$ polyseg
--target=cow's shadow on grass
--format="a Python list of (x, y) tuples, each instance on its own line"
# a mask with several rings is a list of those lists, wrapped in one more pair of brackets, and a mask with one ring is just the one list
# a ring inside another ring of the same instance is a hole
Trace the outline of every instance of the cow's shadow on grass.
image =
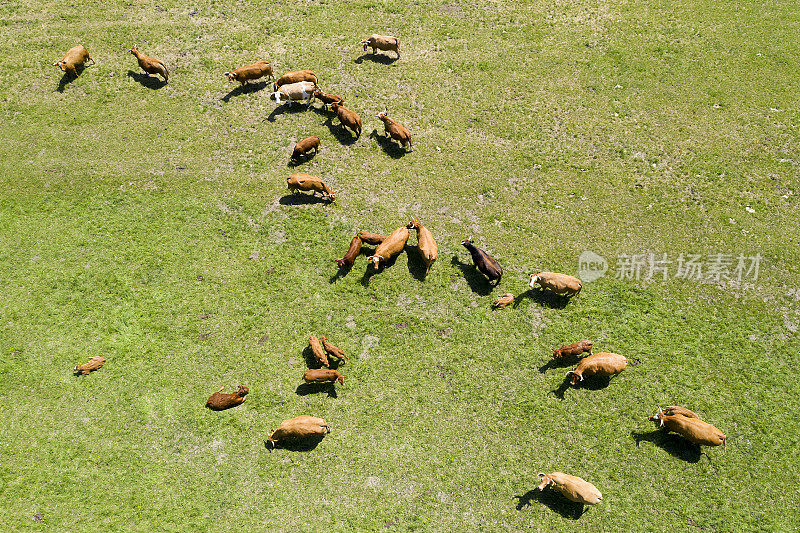
[(692, 443), (678, 435), (658, 429), (648, 432), (638, 432), (632, 431), (631, 435), (638, 447), (641, 441), (646, 441), (652, 443), (661, 448), (674, 457), (681, 459), (689, 463), (697, 463), (704, 454), (699, 446)]
[(290, 159), (287, 164), (287, 167), (294, 168), (302, 165), (312, 160), (316, 156), (317, 152), (315, 151), (312, 153), (301, 155), (295, 160)]
[(129, 70), (126, 75), (144, 87), (149, 89), (156, 90), (160, 89), (167, 85), (167, 82), (161, 78), (142, 73)]
[(548, 307), (552, 309), (564, 309), (569, 302), (571, 298), (557, 295), (551, 291), (539, 288), (535, 288), (521, 293), (515, 300), (513, 307), (516, 308), (521, 304), (524, 299), (529, 299), (541, 306)]
[[(310, 345), (308, 345), (303, 349), (302, 355), (309, 369), (317, 369), (322, 368), (322, 364), (316, 358)], [(340, 362), (337, 358), (333, 357), (328, 357), (328, 368), (336, 370), (339, 366)]]
[(549, 359), (545, 364), (539, 367), (539, 373), (545, 373), (551, 369), (568, 368), (576, 364), (580, 360), (576, 357), (574, 358), (555, 359), (553, 358)]
[(514, 496), (518, 501), (516, 508), (519, 511), (528, 506), (531, 506), (533, 501), (535, 501), (545, 505), (553, 511), (565, 518), (575, 520), (579, 519), (582, 515), (585, 509), (583, 504), (571, 501), (565, 498), (557, 491), (545, 489), (544, 491), (533, 489), (521, 496)]
[(323, 123), (329, 130), (332, 136), (334, 136), (339, 143), (346, 146), (353, 145), (359, 138), (342, 124), (335, 125), (333, 121), (333, 117), (328, 116), (327, 120)]
[(306, 396), (311, 394), (315, 394), (323, 392), (327, 393), (328, 397), (333, 398), (338, 398), (334, 383), (301, 383), (295, 391), (298, 396)]
[(60, 93), (63, 93), (68, 85), (77, 79), (85, 69), (86, 67), (82, 65), (77, 65), (76, 68), (77, 75), (73, 75), (65, 71), (61, 78), (57, 87), (57, 91)]
[(459, 267), (472, 291), (481, 296), (488, 296), (496, 286), (491, 284), (477, 269), (473, 264), (462, 262), (457, 255), (454, 255), (450, 263)]
[(385, 269), (390, 268), (395, 264), (400, 254), (397, 254), (387, 261), (381, 263), (381, 267), (377, 269), (374, 268), (374, 265), (370, 262), (368, 262), (364, 275), (361, 280), (361, 285), (368, 288), (371, 278), (375, 275), (380, 273)]
[(407, 263), (408, 269), (412, 276), (419, 281), (424, 281), (427, 275), (427, 267), (423, 259), (421, 252), (417, 246), (410, 246), (406, 245), (405, 250), (407, 257)]
[(375, 138), (382, 150), (388, 155), (394, 159), (398, 159), (404, 157), (406, 154), (406, 150), (393, 141), (389, 136), (379, 134), (375, 128), (370, 134), (370, 138)]
[(354, 60), (354, 63), (359, 64), (363, 63), (364, 60), (368, 60), (377, 63), (385, 65), (390, 65), (394, 63), (399, 60), (399, 56), (393, 55), (395, 56), (379, 53), (366, 52)]
[(329, 279), (329, 283), (333, 284), (341, 278), (346, 276), (351, 271), (353, 267), (345, 265), (346, 266), (338, 267), (336, 273)]
[[(275, 445), (274, 449), (282, 449), (290, 451), (305, 452), (314, 450), (324, 438), (323, 436), (316, 436), (298, 440), (282, 442)], [(265, 447), (272, 452), (273, 446), (267, 441), (265, 441)]]
[(268, 86), (268, 81), (262, 81), (255, 83), (246, 83), (246, 84), (237, 86), (220, 99), (227, 103), (231, 98), (245, 94), (249, 94), (260, 91), (264, 89)]
[(285, 104), (279, 105), (268, 115), (267, 120), (271, 122), (275, 121), (277, 116), (285, 114), (293, 114), (305, 112), (307, 108), (306, 104), (298, 103), (286, 102)]
[(592, 390), (593, 391), (605, 389), (610, 383), (612, 377), (604, 376), (589, 376), (584, 378), (584, 380), (574, 385), (570, 385), (570, 375), (567, 373), (558, 388), (552, 391), (555, 396), (561, 400), (564, 400), (566, 391), (571, 388)]
[(332, 202), (325, 197), (320, 197), (313, 194), (297, 193), (289, 193), (279, 199), (279, 205), (303, 205), (323, 203), (328, 204)]

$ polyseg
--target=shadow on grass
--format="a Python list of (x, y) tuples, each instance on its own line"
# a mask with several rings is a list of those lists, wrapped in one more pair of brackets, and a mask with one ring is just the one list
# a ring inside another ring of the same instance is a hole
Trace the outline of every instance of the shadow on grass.
[(157, 90), (167, 85), (167, 81), (155, 76), (129, 70), (126, 75), (147, 89)]
[(295, 391), (298, 396), (305, 396), (322, 392), (326, 392), (330, 398), (338, 398), (334, 383), (301, 383)]
[(354, 59), (354, 63), (359, 64), (363, 63), (364, 60), (368, 60), (377, 63), (385, 65), (390, 65), (394, 63), (399, 60), (399, 56), (392, 56), (380, 53), (365, 52), (365, 53), (358, 57), (359, 58)]
[[(273, 449), (284, 449), (290, 451), (306, 452), (314, 450), (319, 444), (323, 440), (324, 436), (314, 436), (299, 440), (277, 443)], [(272, 451), (273, 448), (269, 441), (265, 441), (265, 446), (268, 450)]]
[(353, 267), (345, 265), (345, 266), (337, 268), (336, 273), (329, 279), (329, 283), (333, 284), (333, 283), (337, 282), (340, 278), (344, 277), (351, 271)]
[(371, 262), (367, 264), (367, 267), (361, 281), (362, 286), (367, 287), (369, 286), (370, 279), (375, 275), (378, 274), (387, 268), (391, 268), (396, 262), (400, 254), (393, 257), (381, 265), (383, 266), (376, 270)]
[(237, 86), (220, 99), (227, 103), (231, 98), (237, 96), (257, 92), (264, 89), (268, 86), (268, 82), (262, 81), (263, 82), (251, 83), (246, 83), (246, 84)]
[(551, 291), (538, 288), (534, 289), (531, 289), (521, 294), (515, 300), (513, 307), (517, 308), (524, 299), (530, 299), (541, 306), (548, 307), (554, 309), (564, 309), (571, 299), (569, 297), (559, 296)]
[[(323, 368), (322, 364), (318, 361), (313, 352), (310, 345), (308, 345), (303, 349), (302, 355), (305, 360), (306, 364), (309, 369), (316, 369)], [(328, 357), (328, 368), (335, 370), (340, 366), (340, 362), (338, 359)]]
[(343, 125), (339, 124), (338, 126), (333, 123), (333, 117), (329, 116), (323, 124), (328, 128), (332, 136), (334, 136), (339, 143), (345, 146), (353, 145), (358, 139), (358, 137)]
[(700, 459), (701, 455), (705, 455), (699, 446), (692, 443), (680, 436), (658, 429), (648, 432), (636, 432), (632, 431), (631, 435), (634, 439), (638, 448), (641, 441), (651, 442), (671, 455), (675, 457), (690, 463), (697, 463)]
[(457, 255), (454, 255), (450, 263), (459, 267), (472, 291), (481, 296), (486, 296), (490, 294), (497, 284), (493, 285), (477, 270), (473, 264), (462, 262)]
[(290, 168), (294, 168), (308, 162), (316, 156), (317, 152), (315, 151), (312, 153), (308, 153), (301, 155), (295, 160), (290, 159), (286, 165)]
[(394, 159), (398, 159), (404, 157), (407, 151), (396, 143), (388, 136), (378, 134), (377, 130), (374, 128), (369, 137), (371, 138), (375, 138), (382, 150), (388, 155)]
[(82, 65), (78, 65), (76, 68), (77, 76), (73, 76), (68, 72), (64, 72), (59, 82), (57, 89), (58, 93), (63, 93), (67, 85), (68, 85), (77, 79), (85, 69), (86, 67)]
[(291, 102), (287, 102), (283, 104), (278, 106), (271, 112), (267, 118), (267, 121), (274, 122), (277, 116), (282, 115), (286, 113), (293, 114), (304, 112), (307, 109), (306, 104), (300, 103)]
[(279, 199), (279, 204), (284, 205), (302, 205), (322, 203), (328, 204), (332, 202), (325, 197), (319, 197), (314, 194), (294, 193), (290, 193), (285, 195)]
[(604, 376), (587, 376), (584, 380), (573, 386), (571, 386), (569, 380), (571, 375), (567, 374), (559, 387), (552, 391), (556, 397), (562, 400), (565, 398), (565, 392), (571, 387), (578, 389), (585, 389), (595, 391), (605, 389), (610, 383), (612, 377)]
[(407, 255), (407, 263), (408, 269), (412, 276), (419, 281), (424, 281), (427, 275), (427, 270), (428, 270), (418, 246), (411, 246), (405, 245), (405, 251)]
[(534, 489), (521, 496), (514, 496), (514, 498), (519, 500), (516, 506), (517, 511), (524, 509), (524, 507), (531, 506), (533, 501), (540, 503), (545, 505), (553, 511), (568, 519), (576, 520), (580, 518), (585, 510), (583, 504), (570, 501), (554, 490), (547, 490), (541, 491)]
[(564, 368), (568, 368), (578, 363), (579, 359), (577, 356), (573, 358), (555, 359), (553, 358), (549, 359), (546, 363), (539, 368), (539, 373), (546, 373), (550, 369)]

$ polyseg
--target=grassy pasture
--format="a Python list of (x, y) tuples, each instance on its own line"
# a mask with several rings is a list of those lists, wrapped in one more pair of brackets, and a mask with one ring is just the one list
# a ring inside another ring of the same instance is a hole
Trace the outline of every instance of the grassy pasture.
[[(563, 531), (789, 531), (800, 527), (798, 336), (800, 301), (798, 219), (800, 11), (794, 2), (625, 1), (439, 2), (30, 2), (0, 2), (0, 412), (0, 529), (43, 531), (369, 531)], [(527, 272), (546, 269), (575, 274), (584, 249), (614, 260), (618, 254), (761, 254), (759, 280), (742, 282), (598, 279), (565, 307), (538, 298), (520, 298), (518, 307), (492, 312), (488, 305), (501, 292), (524, 293)], [(221, 74), (258, 59), (270, 59), (278, 72), (310, 68), (365, 121), (362, 137), (354, 142), (325, 111), (276, 108), (265, 89), (240, 91)], [(372, 277), (363, 258), (343, 277), (333, 267), (358, 229), (387, 232), (416, 216), (432, 230), (439, 244), (440, 258), (423, 282), (413, 251)], [(601, 389), (571, 389), (555, 395), (567, 368), (542, 369), (554, 348), (583, 338), (639, 361)], [(728, 435), (728, 448), (699, 452), (676, 439), (659, 437), (645, 417), (673, 403), (698, 411)], [(324, 334), (352, 355), (337, 393), (297, 394), (307, 337)], [(288, 202), (285, 179), (292, 143), (310, 134), (322, 138), (320, 154), (296, 169), (323, 177), (338, 194), (334, 205)], [(263, 441), (281, 420), (303, 414), (323, 416), (334, 429), (312, 452), (266, 451)], [(596, 484), (605, 500), (579, 517), (557, 496), (533, 493), (540, 470), (572, 472)], [(493, 253), (507, 272), (492, 292), (474, 277), (467, 251), (457, 244), (467, 236)], [(403, 155), (370, 136), (384, 107), (415, 134), (414, 152)], [(52, 64), (77, 42), (86, 45), (98, 63), (67, 84)], [(357, 42), (373, 31), (400, 36), (402, 57), (395, 61), (365, 56)], [(219, 414), (203, 409), (209, 393), (241, 384), (252, 390), (243, 406)], [(162, 87), (143, 76), (128, 50), (133, 44), (170, 66), (170, 83)], [(78, 379), (69, 370), (96, 354), (109, 359), (103, 370)]]

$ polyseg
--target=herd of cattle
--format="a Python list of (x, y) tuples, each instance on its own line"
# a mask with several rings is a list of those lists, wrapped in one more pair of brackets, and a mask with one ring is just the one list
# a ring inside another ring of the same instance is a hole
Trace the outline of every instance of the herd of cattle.
[[(260, 61), (225, 73), (231, 82), (247, 83), (264, 77), (274, 80), (271, 98), (278, 103), (304, 101), (310, 106), (316, 98), (335, 112), (343, 127), (352, 131), (358, 138), (361, 134), (361, 118), (353, 111), (343, 106), (344, 99), (336, 95), (324, 93), (319, 89), (317, 75), (311, 70), (292, 72), (275, 79), (272, 66), (268, 61)], [(335, 261), (340, 269), (351, 269), (364, 244), (377, 247), (367, 258), (377, 272), (405, 249), (411, 228), (417, 231), (417, 249), (428, 273), (438, 256), (438, 248), (431, 231), (416, 219), (386, 235), (362, 231), (352, 239), (344, 258)], [(575, 369), (567, 372), (569, 384), (577, 385), (589, 377), (610, 378), (624, 371), (628, 363), (624, 356), (607, 352), (593, 353), (593, 343), (589, 340), (582, 340), (553, 351), (552, 360), (561, 365), (577, 363)], [(725, 443), (726, 437), (719, 429), (701, 419), (699, 415), (683, 407), (671, 405), (648, 418), (657, 426), (676, 433), (695, 445), (717, 446)], [(345, 353), (322, 337), (311, 336), (308, 340), (313, 357), (311, 367), (301, 377), (308, 384), (344, 384), (344, 376), (334, 368), (348, 360)], [(325, 419), (303, 415), (283, 422), (268, 437), (266, 445), (271, 449), (288, 443), (321, 438), (331, 431)], [(594, 485), (578, 477), (558, 472), (540, 473), (539, 491), (550, 486), (573, 502), (594, 505), (602, 501), (602, 494)], [(582, 282), (576, 277), (554, 272), (529, 273), (529, 287), (549, 291), (563, 298), (575, 297), (582, 289)], [(490, 283), (499, 284), (503, 273), (502, 267), (487, 251), (475, 246), (469, 238), (460, 243), (469, 251), (476, 269)], [(332, 189), (318, 177), (296, 172), (286, 179), (289, 192), (310, 191), (314, 194), (319, 193), (332, 202), (336, 197)], [(77, 76), (86, 62), (94, 62), (85, 46), (77, 45), (69, 50), (62, 59), (53, 64), (70, 76)], [(207, 399), (206, 407), (217, 411), (236, 407), (245, 401), (250, 389), (241, 385), (235, 393), (224, 393), (221, 388)], [(166, 84), (169, 74), (164, 61), (142, 54), (135, 45), (130, 50), (145, 73), (161, 76)], [(383, 123), (387, 135), (412, 152), (411, 133), (403, 126), (382, 113), (378, 116)], [(375, 54), (377, 50), (395, 52), (399, 58), (399, 38), (374, 34), (361, 41), (365, 52), (369, 46)], [(297, 164), (319, 149), (320, 139), (313, 135), (295, 144), (289, 163)], [(106, 361), (102, 356), (94, 356), (87, 363), (74, 367), (76, 374), (87, 374), (102, 367)], [(507, 292), (492, 302), (492, 307), (501, 309), (514, 303), (514, 295)]]

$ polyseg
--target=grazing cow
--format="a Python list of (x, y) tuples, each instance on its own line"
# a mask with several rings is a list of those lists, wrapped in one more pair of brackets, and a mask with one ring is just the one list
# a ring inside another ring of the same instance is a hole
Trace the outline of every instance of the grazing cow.
[(427, 275), (434, 262), (435, 262), (438, 256), (438, 247), (431, 232), (427, 228), (422, 225), (418, 219), (413, 219), (406, 227), (409, 229), (416, 229), (417, 233), (418, 247), (419, 251), (426, 266), (426, 270), (425, 274)]
[(273, 67), (269, 61), (257, 61), (259, 62), (237, 68), (229, 72), (223, 74), (228, 77), (230, 82), (238, 81), (242, 86), (253, 80), (266, 76), (270, 79), (274, 79)]
[(317, 136), (310, 136), (296, 143), (293, 150), (290, 160), (293, 164), (299, 162), (300, 157), (306, 156), (313, 148), (315, 156), (317, 153), (321, 142)]
[(595, 505), (599, 503), (602, 499), (602, 494), (594, 485), (578, 477), (559, 472), (553, 472), (549, 474), (539, 473), (538, 475), (541, 479), (541, 484), (537, 487), (541, 492), (546, 486), (551, 486), (568, 499), (574, 502), (582, 504)]
[(307, 81), (302, 81), (296, 83), (284, 85), (270, 95), (270, 99), (274, 100), (279, 104), (283, 102), (290, 104), (296, 101), (306, 101), (307, 107), (310, 106), (314, 98), (314, 91), (316, 86), (312, 83)]
[(358, 237), (354, 237), (351, 241), (350, 245), (346, 253), (342, 259), (336, 261), (338, 268), (348, 268), (352, 267), (356, 258), (359, 254), (363, 245), (363, 241)]
[(409, 130), (400, 123), (389, 118), (388, 117), (385, 112), (381, 112), (377, 117), (384, 122), (385, 131), (391, 139), (397, 140), (400, 144), (410, 152), (413, 151), (413, 147), (411, 143), (411, 135)]
[(376, 34), (373, 34), (360, 42), (363, 46), (363, 50), (366, 51), (368, 47), (372, 48), (374, 55), (377, 49), (384, 51), (394, 51), (399, 59), (400, 55), (399, 50), (399, 39), (395, 37)]
[(404, 225), (395, 230), (381, 243), (377, 247), (373, 255), (366, 259), (372, 262), (376, 271), (380, 266), (381, 262), (386, 262), (393, 257), (401, 252), (404, 248), (409, 236), (408, 230)]
[(208, 399), (206, 403), (206, 407), (212, 410), (219, 411), (231, 408), (240, 405), (246, 400), (246, 396), (249, 392), (249, 388), (245, 386), (240, 385), (237, 391), (233, 393), (222, 393), (223, 387), (218, 391), (213, 393)]
[(582, 283), (580, 279), (565, 274), (549, 272), (541, 272), (537, 274), (529, 274), (530, 278), (529, 287), (533, 289), (537, 282), (542, 289), (547, 289), (558, 295), (571, 297), (576, 295), (582, 290)]
[(77, 67), (82, 66), (88, 61), (91, 61), (93, 65), (95, 63), (94, 59), (90, 57), (88, 50), (84, 46), (79, 44), (69, 49), (65, 55), (61, 60), (54, 63), (53, 66), (58, 66), (63, 71), (74, 77), (77, 77)]
[(308, 340), (313, 354), (317, 362), (321, 365), (327, 367), (329, 366), (329, 361), (321, 346), (318, 338), (314, 336), (310, 336)]
[(378, 245), (382, 243), (386, 239), (385, 235), (378, 234), (364, 231), (360, 231), (357, 235), (365, 243), (371, 245)]
[(513, 304), (514, 300), (514, 295), (510, 293), (500, 295), (496, 300), (494, 300), (491, 305), (493, 309), (503, 309), (509, 305)]
[(338, 371), (330, 369), (309, 369), (304, 373), (303, 378), (306, 383), (328, 383), (326, 382), (334, 383), (337, 381), (343, 385), (344, 383), (344, 376), (339, 373)]
[(139, 65), (147, 74), (160, 75), (166, 84), (168, 80), (168, 71), (164, 62), (156, 58), (151, 57), (141, 53), (135, 44), (130, 50), (130, 53), (136, 57)]
[(92, 356), (88, 362), (81, 365), (79, 365), (74, 368), (74, 372), (77, 374), (85, 375), (100, 368), (105, 364), (106, 360), (103, 356)]
[(324, 349), (328, 356), (336, 358), (339, 362), (343, 364), (347, 357), (344, 351), (328, 342), (325, 336), (320, 337), (320, 341)]
[(343, 104), (344, 101), (343, 98), (337, 95), (325, 93), (317, 89), (314, 93), (315, 98), (323, 103), (324, 108), (327, 109), (329, 105), (334, 103)]
[(335, 201), (335, 195), (331, 188), (318, 177), (302, 173), (295, 173), (286, 178), (288, 190), (294, 194), (299, 191), (312, 191), (312, 196), (318, 194), (327, 195), (330, 202)]
[(471, 237), (459, 243), (469, 250), (476, 268), (490, 281), (495, 281), (495, 285), (499, 284), (503, 273), (502, 268), (497, 261), (484, 250), (476, 247), (472, 242)]
[(673, 406), (657, 413), (649, 418), (658, 427), (677, 433), (683, 437), (696, 445), (715, 446), (726, 443), (727, 436), (714, 426), (700, 419), (698, 415), (687, 409), (679, 406)]
[(314, 85), (315, 90), (318, 83), (318, 79), (315, 73), (310, 70), (303, 70), (301, 71), (291, 72), (282, 76), (275, 81), (273, 85), (273, 90), (276, 91), (281, 87), (285, 85), (295, 84), (299, 82), (308, 82)]
[(575, 370), (567, 373), (570, 377), (570, 384), (575, 385), (580, 382), (584, 381), (585, 376), (611, 377), (620, 373), (627, 367), (627, 359), (623, 356), (615, 353), (601, 352), (596, 354), (589, 356), (581, 360)]
[(278, 445), (284, 442), (297, 441), (315, 437), (321, 438), (330, 432), (330, 427), (324, 419), (307, 415), (302, 415), (292, 419), (283, 421), (276, 430), (270, 434), (266, 443), (268, 448), (273, 449)]
[(571, 359), (583, 353), (587, 353), (592, 356), (593, 343), (589, 340), (583, 340), (567, 345), (553, 351), (552, 359), (559, 360), (566, 360)]
[(331, 103), (331, 109), (335, 112), (343, 127), (348, 128), (354, 132), (357, 138), (360, 137), (362, 129), (362, 121), (358, 114), (351, 110), (346, 108), (338, 103)]

